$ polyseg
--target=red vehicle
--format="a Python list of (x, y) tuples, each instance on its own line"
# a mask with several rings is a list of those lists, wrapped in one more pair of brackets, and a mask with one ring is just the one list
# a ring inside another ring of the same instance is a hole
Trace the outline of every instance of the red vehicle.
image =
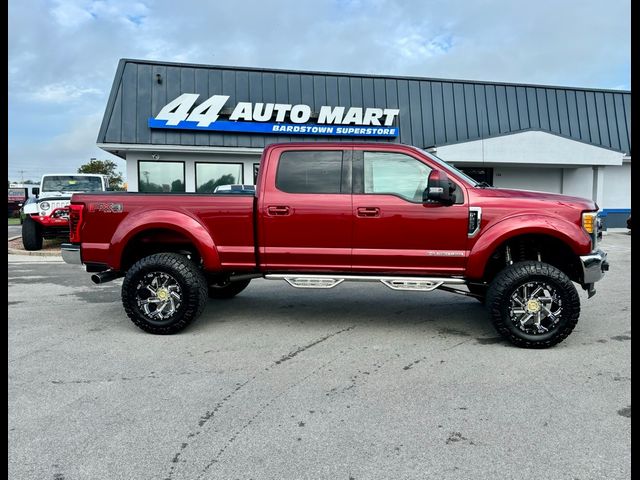
[(595, 284), (608, 268), (606, 254), (597, 248), (600, 234), (596, 206), (591, 200), (546, 193), (493, 188), (478, 183), (431, 154), (414, 147), (379, 143), (290, 143), (269, 145), (264, 151), (254, 194), (149, 194), (135, 193), (73, 194), (70, 209), (70, 243), (61, 247), (66, 262), (84, 264), (96, 284), (124, 276), (122, 299), (126, 313), (139, 328), (158, 335), (179, 332), (201, 314), (208, 297), (229, 299), (244, 290), (252, 278), (280, 279), (297, 288), (331, 288), (344, 281), (381, 282), (392, 289), (428, 292), (437, 289), (473, 296), (486, 304), (495, 329), (518, 347), (545, 348), (562, 341), (572, 332), (578, 320), (580, 304), (574, 281), (593, 296)]
[(8, 187), (8, 218), (19, 216), (19, 211), (22, 206), (28, 198), (28, 188), (24, 187)]

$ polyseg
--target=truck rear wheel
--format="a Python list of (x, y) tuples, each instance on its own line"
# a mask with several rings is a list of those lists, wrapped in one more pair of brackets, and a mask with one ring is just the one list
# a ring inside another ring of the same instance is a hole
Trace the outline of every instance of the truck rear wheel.
[(122, 287), (122, 300), (125, 311), (136, 326), (150, 333), (159, 334), (174, 334), (184, 329), (202, 313), (207, 299), (207, 283), (202, 271), (191, 261), (182, 255), (173, 253), (159, 253), (143, 258), (133, 265), (126, 275)]
[(32, 251), (41, 250), (43, 245), (43, 238), (40, 224), (39, 224), (27, 215), (22, 226), (22, 240), (25, 250)]
[(249, 284), (251, 280), (247, 280), (231, 282), (227, 281), (211, 284), (209, 285), (208, 290), (209, 298), (216, 299), (228, 299), (234, 297), (245, 289)]
[(488, 289), (486, 302), (491, 320), (498, 333), (518, 347), (531, 348), (547, 348), (563, 341), (574, 329), (578, 321), (580, 310), (579, 296), (571, 280), (561, 271), (549, 264), (533, 261), (525, 261), (511, 264), (497, 275)]

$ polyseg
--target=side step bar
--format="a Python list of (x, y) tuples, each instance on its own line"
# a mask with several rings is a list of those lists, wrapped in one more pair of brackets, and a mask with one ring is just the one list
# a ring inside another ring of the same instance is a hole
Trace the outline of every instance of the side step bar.
[(298, 275), (292, 274), (268, 274), (263, 277), (269, 280), (284, 280), (292, 286), (296, 288), (308, 288), (327, 289), (335, 287), (345, 281), (372, 282), (381, 282), (389, 288), (394, 290), (413, 291), (432, 291), (444, 285), (463, 285), (467, 282), (461, 278), (443, 277), (411, 277), (377, 276), (322, 275), (302, 274)]

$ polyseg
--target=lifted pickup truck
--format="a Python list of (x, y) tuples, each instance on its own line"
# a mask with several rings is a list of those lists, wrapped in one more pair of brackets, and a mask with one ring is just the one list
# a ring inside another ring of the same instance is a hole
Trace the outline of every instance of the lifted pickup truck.
[(433, 155), (411, 146), (375, 143), (291, 143), (269, 145), (263, 152), (255, 194), (159, 194), (121, 193), (73, 195), (70, 207), (70, 241), (62, 246), (62, 255), (68, 263), (84, 264), (96, 284), (124, 276), (121, 298), (127, 315), (140, 329), (157, 334), (173, 334), (183, 329), (201, 314), (208, 298), (230, 298), (241, 292), (253, 278), (280, 279), (297, 288), (332, 288), (345, 281), (380, 282), (392, 289), (425, 292), (439, 289), (471, 296), (486, 304), (491, 321), (499, 333), (519, 347), (546, 348), (564, 340), (577, 324), (581, 304), (573, 281), (593, 295), (594, 285), (608, 268), (606, 254), (597, 248), (600, 235), (596, 204), (590, 200), (554, 194), (493, 188), (480, 184)]

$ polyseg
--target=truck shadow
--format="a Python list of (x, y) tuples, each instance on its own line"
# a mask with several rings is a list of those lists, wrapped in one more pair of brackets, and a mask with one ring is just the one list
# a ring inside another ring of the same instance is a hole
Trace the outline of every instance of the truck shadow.
[(255, 281), (243, 292), (231, 300), (209, 300), (201, 317), (188, 329), (209, 329), (217, 323), (233, 323), (263, 325), (270, 324), (291, 326), (316, 324), (365, 326), (369, 328), (407, 328), (425, 333), (453, 335), (461, 337), (495, 335), (484, 308), (476, 299), (440, 291), (428, 292), (406, 292), (392, 291), (381, 285), (342, 285), (330, 290), (302, 290), (265, 281)]

